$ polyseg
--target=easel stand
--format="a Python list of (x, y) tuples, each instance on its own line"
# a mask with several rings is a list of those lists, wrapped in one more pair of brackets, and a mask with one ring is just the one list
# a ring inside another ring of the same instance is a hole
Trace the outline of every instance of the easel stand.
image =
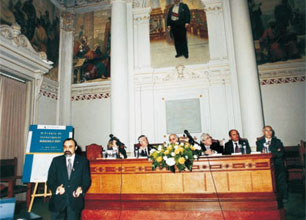
[[(46, 198), (47, 196), (51, 196), (52, 194), (52, 193), (49, 189), (49, 192), (47, 192), (47, 186), (46, 182), (36, 182), (34, 188), (33, 192), (31, 196), (31, 200), (30, 205), (28, 209), (28, 212), (32, 212), (31, 211), (34, 201), (35, 197), (42, 197)], [(38, 184), (44, 184), (44, 193), (38, 194), (37, 193)]]

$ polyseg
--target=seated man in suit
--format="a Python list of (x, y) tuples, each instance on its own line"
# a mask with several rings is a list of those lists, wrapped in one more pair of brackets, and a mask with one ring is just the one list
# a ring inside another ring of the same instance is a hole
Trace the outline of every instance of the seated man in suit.
[(170, 134), (169, 137), (169, 144), (178, 144), (179, 143), (179, 139), (177, 135), (175, 134)]
[(213, 141), (212, 137), (207, 133), (203, 133), (200, 138), (201, 142), (200, 143), (202, 150), (203, 151), (205, 155), (211, 155), (217, 153), (223, 153), (223, 148), (220, 144), (219, 141), (215, 140)]
[(51, 212), (51, 220), (59, 219), (63, 219), (76, 220), (80, 219), (80, 213), (84, 206), (84, 199), (83, 201), (84, 194), (88, 189), (91, 183), (90, 175), (89, 170), (89, 166), (88, 162), (86, 158), (79, 155), (75, 154), (77, 148), (77, 144), (75, 140), (71, 138), (67, 138), (69, 139), (64, 140), (63, 145), (64, 155), (58, 156), (53, 159), (48, 172), (47, 186), (52, 192), (52, 196), (49, 204), (49, 208)]
[(139, 149), (135, 149), (135, 150), (139, 150), (139, 156), (146, 157), (150, 155), (151, 148), (152, 149), (156, 149), (151, 145), (149, 144), (148, 139), (145, 135), (140, 135), (138, 138), (139, 144), (139, 146), (140, 144)]
[(282, 200), (284, 202), (282, 203), (287, 202), (288, 198), (287, 185), (286, 174), (286, 170), (284, 164), (284, 148), (282, 143), (279, 139), (274, 136), (274, 132), (271, 126), (266, 126), (263, 128), (263, 132), (264, 136), (259, 139), (256, 143), (257, 149), (257, 151), (264, 153), (272, 153), (272, 159), (275, 168), (276, 186), (278, 194), (278, 198)]
[(234, 129), (233, 129), (229, 131), (229, 136), (231, 140), (228, 141), (225, 145), (225, 149), (224, 154), (240, 153), (247, 154), (245, 153), (250, 154), (251, 152), (251, 150), (247, 139), (240, 138), (240, 135), (238, 131)]

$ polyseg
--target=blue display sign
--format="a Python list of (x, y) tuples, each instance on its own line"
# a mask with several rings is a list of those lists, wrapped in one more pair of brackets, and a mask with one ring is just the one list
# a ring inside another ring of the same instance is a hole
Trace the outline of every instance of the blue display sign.
[(46, 182), (47, 180), (48, 170), (53, 158), (62, 154), (63, 154), (63, 141), (68, 138), (73, 138), (73, 126), (44, 125), (30, 125), (29, 133), (28, 136), (26, 153), (22, 180), (24, 183), (33, 182)]
[(47, 152), (50, 153), (54, 152), (55, 153), (63, 152), (63, 148), (62, 144), (65, 139), (72, 136), (73, 131), (73, 127), (71, 126), (65, 126), (43, 125), (30, 125), (28, 140), (27, 153), (43, 153)]

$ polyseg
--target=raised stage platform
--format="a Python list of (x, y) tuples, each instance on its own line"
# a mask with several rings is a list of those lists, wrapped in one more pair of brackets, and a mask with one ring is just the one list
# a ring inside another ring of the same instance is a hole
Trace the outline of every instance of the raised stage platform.
[(193, 163), (193, 172), (188, 171), (173, 173), (165, 169), (152, 171), (151, 162), (145, 159), (109, 160), (105, 159), (90, 161), (92, 184), (85, 197), (85, 208), (82, 213), (82, 219), (131, 219), (135, 220), (162, 219), (182, 219), (186, 218), (199, 219), (282, 219), (283, 211), (278, 209), (276, 200), (273, 167), (270, 159), (272, 154), (258, 154), (252, 155), (203, 157)]

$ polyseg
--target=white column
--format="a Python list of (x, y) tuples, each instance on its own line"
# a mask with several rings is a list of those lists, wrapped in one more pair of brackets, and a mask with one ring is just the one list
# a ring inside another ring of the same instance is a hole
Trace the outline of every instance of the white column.
[(217, 62), (227, 58), (227, 54), (226, 35), (224, 17), (224, 5), (223, 0), (201, 0), (204, 6), (204, 10), (206, 14), (209, 40), (210, 63)]
[(111, 96), (112, 122), (112, 131), (113, 135), (117, 136), (123, 143), (128, 144), (129, 142), (129, 99), (128, 76), (128, 54), (127, 47), (128, 49), (127, 40), (127, 6), (125, 1), (121, 0), (112, 0), (111, 29)]
[(135, 8), (133, 11), (134, 33), (134, 47), (135, 57), (135, 61), (134, 65), (135, 69), (139, 69), (150, 68), (151, 64), (150, 45), (150, 26), (149, 28), (150, 16), (151, 8)]
[(63, 13), (61, 16), (60, 40), (59, 57), (59, 69), (58, 73), (59, 77), (59, 88), (57, 112), (57, 123), (61, 125), (71, 125), (71, 95), (73, 64), (73, 44), (74, 38), (73, 34), (74, 22), (74, 16), (69, 13)]
[(255, 146), (256, 137), (259, 137), (262, 133), (261, 131), (263, 127), (263, 115), (261, 99), (259, 80), (256, 61), (252, 34), (247, 0), (232, 0), (230, 4), (232, 20), (233, 37), (234, 43), (235, 58), (238, 80), (241, 113), (243, 136), (249, 139), (251, 146)]
[(134, 150), (134, 145), (136, 140), (135, 123), (135, 118), (137, 117), (135, 113), (135, 106), (134, 101), (135, 103), (134, 73), (134, 45), (133, 41), (134, 35), (134, 31), (133, 24), (134, 26), (133, 17), (133, 2), (131, 1), (127, 1), (127, 31), (128, 53), (128, 61), (129, 89), (129, 139), (129, 143), (125, 143), (128, 145), (128, 151), (133, 152)]

